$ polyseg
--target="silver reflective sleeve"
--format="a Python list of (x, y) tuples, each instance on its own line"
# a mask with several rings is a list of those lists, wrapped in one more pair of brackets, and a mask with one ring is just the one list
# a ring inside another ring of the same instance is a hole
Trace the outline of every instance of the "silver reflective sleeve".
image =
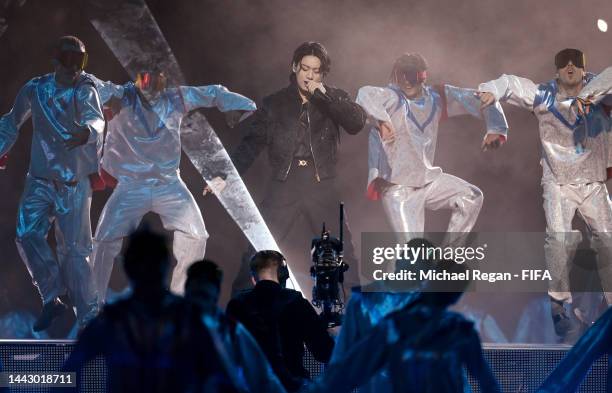
[(503, 74), (500, 78), (480, 84), (478, 90), (481, 92), (488, 92), (493, 94), (497, 101), (502, 101), (507, 102), (513, 105), (521, 107), (525, 109), (532, 110), (534, 101), (539, 87), (529, 79), (511, 75)]
[(96, 146), (96, 160), (100, 160), (103, 144), (103, 134), (105, 125), (105, 121), (102, 112), (100, 99), (96, 88), (90, 85), (86, 85), (75, 90), (77, 106), (76, 123), (82, 126), (89, 128), (90, 132), (90, 136), (87, 145), (92, 144)]
[(391, 169), (389, 164), (387, 155), (385, 151), (383, 142), (376, 127), (372, 127), (369, 134), (368, 143), (368, 186), (369, 188), (375, 179), (380, 178), (389, 181), (391, 174)]
[(113, 97), (118, 98), (122, 98), (124, 93), (124, 86), (115, 84), (110, 81), (103, 81), (93, 75), (89, 74), (90, 79), (94, 82), (99, 95), (101, 104), (103, 105), (109, 101)]
[(397, 102), (397, 97), (389, 88), (370, 86), (365, 86), (359, 89), (356, 100), (356, 103), (363, 107), (369, 117), (381, 122), (391, 122), (391, 118), (387, 109), (394, 101)]
[(206, 107), (206, 108), (215, 107), (222, 112), (233, 111), (231, 110), (254, 111), (257, 109), (255, 103), (245, 96), (230, 91), (225, 87), (221, 85), (209, 85), (207, 86), (182, 86), (179, 88), (185, 107), (186, 112), (199, 108)]
[(379, 178), (389, 181), (391, 176), (391, 171), (385, 145), (380, 136), (378, 129), (378, 122), (392, 122), (391, 117), (386, 108), (394, 101), (398, 101), (396, 95), (386, 88), (371, 86), (365, 86), (359, 89), (356, 100), (356, 103), (363, 107), (368, 115), (367, 123), (370, 127), (368, 142), (368, 175), (367, 188), (371, 186), (373, 181)]
[(477, 95), (477, 91), (473, 89), (461, 88), (450, 85), (444, 85), (444, 92), (446, 97), (448, 117), (451, 117), (464, 114), (468, 114), (480, 119), (484, 118), (486, 125), (487, 133), (491, 133), (507, 135), (508, 125), (502, 108), (499, 101), (481, 111), (480, 106), (480, 101)]
[(590, 99), (595, 105), (605, 99), (607, 104), (611, 98), (605, 97), (612, 95), (612, 66), (607, 68), (590, 81), (582, 90), (577, 98)]
[(18, 132), (23, 123), (31, 116), (31, 96), (33, 88), (33, 81), (30, 81), (21, 88), (16, 98), (11, 111), (0, 118), (0, 156), (6, 154), (17, 140)]

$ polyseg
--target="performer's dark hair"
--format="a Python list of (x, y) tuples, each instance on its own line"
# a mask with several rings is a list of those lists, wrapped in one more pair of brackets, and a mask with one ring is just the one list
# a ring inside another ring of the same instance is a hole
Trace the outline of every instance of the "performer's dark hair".
[(66, 35), (68, 36), (63, 36), (59, 38), (55, 46), (55, 50), (60, 51), (67, 46), (72, 47), (78, 49), (82, 52), (86, 52), (85, 46), (83, 42), (75, 36)]
[(251, 258), (250, 265), (251, 274), (256, 275), (263, 270), (269, 268), (274, 267), (278, 267), (282, 266), (285, 259), (283, 255), (279, 252), (274, 250), (263, 250), (258, 252)]
[(390, 77), (391, 82), (396, 83), (398, 82), (398, 77), (401, 75), (413, 74), (418, 72), (427, 71), (428, 65), (424, 57), (418, 53), (406, 53), (403, 54), (395, 60), (392, 69)]
[[(423, 299), (432, 304), (436, 304), (442, 307), (448, 307), (457, 302), (461, 297), (468, 287), (471, 282), (466, 274), (465, 279), (437, 281), (430, 281), (425, 283), (427, 290), (422, 295)], [(435, 266), (435, 271), (446, 271), (451, 274), (455, 273), (460, 277), (468, 271), (464, 264), (459, 264), (451, 260), (443, 260), (437, 262)]]
[(170, 267), (170, 253), (167, 238), (161, 234), (152, 231), (146, 227), (132, 233), (128, 238), (128, 243), (123, 256), (124, 267), (126, 274), (130, 280), (141, 282), (149, 281), (153, 283), (162, 277), (161, 275)]
[(206, 282), (212, 284), (218, 289), (220, 289), (223, 276), (223, 272), (215, 262), (205, 259), (194, 263), (187, 269), (187, 277), (185, 285), (186, 288), (196, 282)]
[[(321, 65), (320, 69), (321, 73), (325, 76), (330, 71), (331, 67), (331, 59), (325, 47), (321, 43), (312, 41), (308, 41), (301, 44), (294, 52), (292, 59), (291, 65), (293, 70), (293, 67), (299, 64), (303, 57), (310, 55), (317, 57), (321, 61)], [(295, 80), (295, 75), (293, 71), (292, 71), (290, 75), (290, 79), (293, 83)]]
[[(399, 272), (403, 270), (411, 270), (415, 267), (421, 266), (424, 260), (413, 261), (402, 259), (397, 259), (395, 266), (395, 271)], [(408, 241), (406, 245), (409, 249), (415, 248), (413, 249), (423, 248), (427, 249), (430, 248), (434, 248), (435, 246), (432, 242), (424, 238), (413, 238)], [(424, 255), (419, 253), (420, 258)]]

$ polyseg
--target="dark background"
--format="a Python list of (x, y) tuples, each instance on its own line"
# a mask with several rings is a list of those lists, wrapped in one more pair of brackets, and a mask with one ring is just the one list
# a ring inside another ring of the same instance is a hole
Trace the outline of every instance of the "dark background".
[[(385, 85), (393, 60), (403, 52), (420, 52), (428, 59), (430, 82), (472, 87), (505, 73), (520, 75), (541, 83), (554, 77), (553, 55), (565, 47), (581, 48), (586, 53), (588, 70), (598, 72), (612, 63), (611, 32), (603, 33), (595, 27), (598, 17), (612, 23), (612, 3), (608, 0), (580, 1), (460, 1), (444, 0), (422, 1), (255, 1), (149, 0), (149, 6), (173, 50), (189, 84), (199, 85), (220, 83), (257, 101), (287, 84), (292, 52), (302, 41), (315, 40), (324, 43), (332, 58), (332, 70), (326, 82), (345, 89), (353, 96), (362, 85)], [(483, 127), (477, 120), (465, 117), (452, 119), (441, 127), (435, 164), (481, 188), (486, 198), (475, 231), (543, 231), (545, 227), (540, 186), (539, 143), (536, 118), (527, 112), (506, 106), (506, 114), (511, 127), (509, 141), (499, 152), (480, 152)], [(90, 60), (87, 70), (102, 79), (122, 83), (129, 78), (88, 20), (84, 3), (69, 0), (33, 1), (5, 1), (3, 12), (9, 26), (0, 38), (0, 112), (8, 112), (19, 88), (33, 76), (51, 72), (50, 49), (56, 38), (66, 34), (78, 35), (86, 44)], [(32, 129), (29, 122), (23, 126), (17, 143), (12, 149), (8, 169), (0, 173), (1, 200), (0, 209), (0, 317), (18, 309), (37, 314), (41, 304), (14, 244), (16, 211), (28, 164)], [(364, 198), (367, 176), (367, 131), (357, 136), (342, 135), (338, 175), (357, 248), (361, 231), (390, 231), (380, 204)], [(225, 271), (222, 302), (227, 302), (247, 241), (215, 198), (201, 196), (204, 181), (184, 156), (180, 173), (197, 199), (210, 235), (206, 256), (218, 262)], [(509, 340), (516, 336), (517, 319), (534, 297), (530, 295), (470, 295), (464, 303), (481, 315), (491, 314)], [(267, 166), (264, 153), (244, 178), (256, 202), (260, 202), (267, 185)], [(205, 111), (228, 150), (235, 147), (242, 136), (224, 126), (222, 115), (212, 111)], [(428, 214), (426, 231), (444, 231), (449, 215), (445, 212)], [(92, 216), (94, 226), (110, 191), (94, 194)], [(111, 286), (118, 289), (126, 282), (117, 268)], [(312, 284), (304, 281), (301, 285), (309, 293)], [(61, 336), (65, 331), (51, 331), (51, 336)], [(305, 239), (303, 247), (306, 253), (310, 239)], [(157, 217), (146, 217), (158, 226)], [(307, 269), (305, 262), (293, 269)]]

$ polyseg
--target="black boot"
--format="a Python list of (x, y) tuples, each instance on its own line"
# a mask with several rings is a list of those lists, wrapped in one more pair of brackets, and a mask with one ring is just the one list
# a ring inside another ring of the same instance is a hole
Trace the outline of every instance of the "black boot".
[(550, 298), (551, 306), (551, 314), (553, 321), (555, 332), (558, 336), (562, 337), (566, 335), (570, 328), (570, 319), (568, 314), (564, 306), (562, 301), (560, 301)]
[(33, 326), (33, 331), (38, 332), (47, 329), (55, 319), (61, 315), (66, 311), (67, 307), (59, 298), (56, 298), (51, 301), (44, 304), (41, 313), (35, 322)]
[(560, 339), (561, 343), (573, 345), (578, 339), (582, 333), (581, 325), (574, 316), (569, 313), (564, 305), (563, 301), (561, 301), (550, 298), (551, 304), (551, 315), (553, 320), (555, 332)]

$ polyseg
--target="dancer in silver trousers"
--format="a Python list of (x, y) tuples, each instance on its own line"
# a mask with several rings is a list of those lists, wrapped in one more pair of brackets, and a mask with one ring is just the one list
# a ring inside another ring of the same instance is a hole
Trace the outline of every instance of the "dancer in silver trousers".
[[(546, 224), (545, 256), (547, 265), (553, 279), (549, 288), (552, 307), (552, 315), (557, 334), (563, 338), (568, 336), (574, 330), (566, 309), (572, 301), (569, 278), (569, 265), (581, 235), (572, 230), (572, 220), (577, 213), (587, 225), (592, 235), (592, 242), (598, 252), (598, 270), (608, 304), (612, 304), (612, 258), (610, 251), (612, 228), (612, 211), (610, 207), (608, 191), (605, 184), (608, 168), (612, 167), (612, 135), (610, 128), (609, 110), (604, 107), (604, 103), (610, 103), (610, 74), (609, 70), (594, 82), (593, 86), (587, 85), (594, 75), (586, 73), (584, 53), (576, 49), (564, 49), (555, 56), (556, 78), (548, 82), (537, 84), (528, 79), (512, 75), (503, 75), (499, 78), (480, 85), (481, 99), (484, 106), (504, 101), (528, 110), (535, 114), (539, 123), (539, 133), (542, 146), (541, 164), (543, 169), (542, 183)], [(489, 136), (484, 144), (498, 146), (505, 142), (505, 137)], [(579, 113), (579, 103), (588, 104), (588, 113)]]
[[(476, 221), (483, 202), (483, 192), (477, 187), (461, 179), (446, 173), (433, 164), (439, 126), (441, 121), (451, 116), (466, 114), (482, 118), (475, 90), (459, 88), (449, 85), (435, 88), (426, 84), (426, 62), (420, 54), (406, 54), (396, 60), (391, 77), (391, 84), (386, 87), (363, 87), (359, 90), (357, 101), (368, 113), (374, 124), (369, 136), (369, 163), (368, 196), (372, 199), (382, 199), (385, 211), (394, 231), (411, 233), (409, 237), (420, 237), (424, 229), (424, 210), (450, 209), (452, 213), (447, 232), (453, 233), (470, 232)], [(504, 135), (508, 128), (500, 105), (485, 110), (484, 117), (489, 133)]]
[(93, 266), (97, 286), (103, 302), (106, 293), (114, 261), (121, 249), (123, 238), (136, 229), (144, 215), (150, 211), (159, 215), (165, 229), (173, 232), (173, 250), (177, 263), (172, 276), (170, 287), (176, 293), (182, 293), (186, 276), (186, 269), (195, 261), (203, 258), (208, 236), (200, 210), (195, 200), (180, 176), (179, 169), (181, 154), (180, 127), (183, 116), (191, 110), (204, 107), (215, 107), (224, 112), (233, 111), (252, 111), (256, 109), (254, 102), (219, 85), (194, 87), (190, 86), (166, 87), (165, 77), (162, 72), (141, 72), (135, 83), (130, 82), (122, 86), (103, 83), (100, 91), (112, 90), (114, 96), (109, 105), (116, 112), (109, 122), (101, 165), (106, 182), (116, 186), (101, 215), (94, 239)]
[[(0, 156), (5, 156), (17, 139), (19, 130), (28, 118), (32, 117), (33, 127), (30, 164), (24, 191), (20, 201), (18, 210), (16, 243), (20, 254), (42, 299), (44, 309), (32, 328), (36, 331), (45, 329), (67, 308), (58, 297), (68, 294), (75, 307), (78, 323), (82, 326), (97, 314), (96, 293), (88, 260), (92, 247), (90, 216), (91, 192), (91, 181), (97, 176), (99, 159), (102, 149), (104, 122), (99, 96), (91, 75), (82, 72), (88, 59), (84, 44), (76, 37), (67, 36), (60, 38), (54, 52), (55, 72), (32, 79), (22, 87), (10, 112), (0, 118)], [(48, 246), (47, 235), (53, 223), (55, 227), (56, 253)]]

